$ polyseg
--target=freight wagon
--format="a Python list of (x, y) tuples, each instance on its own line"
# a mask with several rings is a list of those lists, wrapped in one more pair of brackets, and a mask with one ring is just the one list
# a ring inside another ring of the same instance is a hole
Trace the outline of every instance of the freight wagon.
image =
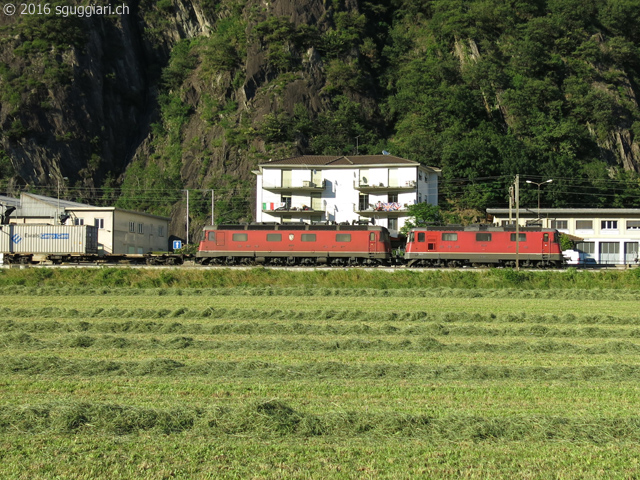
[(94, 226), (84, 225), (78, 226), (58, 225), (6, 224), (0, 226), (0, 254), (2, 254), (4, 263), (19, 263), (24, 264), (46, 262), (58, 263), (84, 259), (88, 257), (95, 257), (98, 253), (98, 229)]

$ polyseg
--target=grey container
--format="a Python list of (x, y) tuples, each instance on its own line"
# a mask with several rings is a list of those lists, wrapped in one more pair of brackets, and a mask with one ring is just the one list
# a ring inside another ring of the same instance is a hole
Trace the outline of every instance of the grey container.
[(20, 224), (18, 225), (0, 225), (0, 253), (35, 254), (98, 254), (98, 228), (90, 225), (40, 225)]

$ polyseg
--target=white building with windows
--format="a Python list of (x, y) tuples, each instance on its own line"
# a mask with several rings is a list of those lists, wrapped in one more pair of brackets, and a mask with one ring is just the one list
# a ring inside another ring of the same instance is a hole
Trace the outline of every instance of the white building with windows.
[[(570, 208), (542, 208), (539, 212), (528, 209), (520, 209), (520, 223), (524, 226), (527, 222), (540, 221), (543, 228), (553, 228), (578, 238), (576, 249), (583, 253), (585, 260), (601, 264), (635, 264), (639, 254), (640, 234), (640, 209), (634, 208), (596, 208), (592, 209)], [(509, 223), (509, 209), (501, 208), (489, 208), (486, 212), (493, 216), (493, 223), (500, 225), (505, 225)], [(512, 221), (515, 221), (515, 210), (512, 210)]]
[(438, 205), (438, 177), (442, 175), (440, 169), (423, 165), (418, 162), (390, 155), (360, 155), (355, 156), (299, 156), (260, 164), (257, 171), (256, 216), (257, 222), (350, 222), (361, 220), (373, 221), (376, 225), (387, 227), (392, 235), (396, 235), (407, 219), (407, 206), (423, 202)]
[[(9, 216), (9, 223), (42, 224), (58, 224), (95, 225), (98, 229), (98, 248), (100, 254), (140, 254), (159, 251), (164, 252), (168, 250), (169, 243), (168, 238), (169, 218), (144, 213), (125, 210), (114, 207), (100, 207), (27, 193), (22, 193), (19, 200), (14, 198), (19, 208)], [(9, 204), (4, 202), (0, 199), (0, 204)]]

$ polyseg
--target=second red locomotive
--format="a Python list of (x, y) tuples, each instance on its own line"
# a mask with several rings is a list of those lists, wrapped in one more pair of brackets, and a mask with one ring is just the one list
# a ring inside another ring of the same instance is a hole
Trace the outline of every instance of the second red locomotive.
[(228, 225), (208, 226), (204, 228), (204, 236), (196, 256), (198, 263), (231, 265), (240, 264), (289, 265), (341, 265), (350, 266), (367, 265), (372, 266), (389, 264), (391, 257), (390, 237), (386, 228), (372, 225), (345, 225), (335, 224), (319, 225), (297, 224), (248, 224), (246, 225)]
[(519, 230), (517, 243), (515, 227), (496, 227), (485, 225), (472, 225), (466, 227), (458, 226), (431, 227), (413, 228), (409, 234), (404, 258), (407, 266), (422, 267), (500, 266), (505, 267), (515, 267), (517, 258), (519, 266), (541, 268), (561, 267), (564, 263), (557, 230), (543, 229), (536, 227), (524, 227)]

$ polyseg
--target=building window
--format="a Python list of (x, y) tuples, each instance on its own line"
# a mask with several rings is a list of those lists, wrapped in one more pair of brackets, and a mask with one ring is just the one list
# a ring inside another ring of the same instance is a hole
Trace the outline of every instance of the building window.
[(577, 220), (576, 223), (576, 229), (579, 230), (589, 230), (593, 229), (593, 221), (591, 220)]
[(492, 234), (488, 233), (477, 233), (476, 236), (476, 241), (482, 242), (486, 242), (491, 241)]
[(144, 232), (144, 227), (143, 223), (138, 223), (138, 234), (143, 234)]
[(388, 229), (391, 230), (398, 230), (398, 219), (396, 218), (389, 218), (388, 221)]
[(458, 234), (456, 233), (443, 233), (442, 236), (442, 240), (445, 241), (457, 241), (458, 239)]
[(360, 193), (359, 196), (359, 211), (363, 211), (368, 209), (369, 207), (369, 195), (365, 193)]
[(84, 219), (82, 218), (75, 218), (74, 221), (74, 225), (84, 225)]
[(422, 203), (422, 195), (420, 194), (418, 194), (418, 203)]
[(351, 242), (351, 234), (336, 234), (336, 242)]
[(163, 226), (159, 226), (158, 229), (158, 236), (160, 237), (164, 237), (164, 228)]
[[(518, 235), (520, 243), (526, 241), (526, 234), (522, 233), (519, 233)], [(510, 235), (510, 241), (515, 242), (516, 240), (516, 235), (517, 234), (513, 233), (511, 234)]]
[(629, 230), (640, 230), (640, 221), (636, 221), (628, 220), (626, 223), (626, 229)]
[(232, 235), (232, 239), (233, 241), (242, 242), (246, 242), (248, 239), (248, 234), (244, 233), (235, 233)]
[(577, 250), (586, 254), (594, 254), (595, 252), (595, 242), (578, 242), (575, 247), (576, 249)]
[(560, 230), (565, 229), (565, 231), (568, 227), (568, 221), (566, 220), (552, 220), (551, 223), (551, 228)]
[(286, 194), (282, 194), (284, 195), (281, 195), (281, 203), (285, 210), (290, 210), (291, 208), (292, 203), (292, 199), (291, 195)]
[(278, 242), (282, 241), (282, 235), (280, 234), (267, 234), (267, 241), (270, 242)]
[(388, 194), (388, 203), (397, 203), (398, 201), (398, 193), (392, 193)]
[(316, 234), (301, 234), (301, 241), (304, 242), (315, 242), (316, 240)]
[(100, 218), (96, 218), (95, 220), (94, 218), (94, 224), (97, 228), (102, 229), (104, 229), (104, 219)]
[(135, 222), (129, 222), (129, 232), (134, 233), (135, 233)]
[(421, 180), (423, 179), (423, 176), (421, 171), (419, 171), (418, 174), (418, 179)]
[(617, 230), (618, 228), (618, 221), (614, 220), (602, 220), (601, 223), (601, 229), (604, 230)]
[(619, 250), (620, 244), (617, 242), (600, 242), (600, 263), (605, 264), (615, 264), (619, 262)]

